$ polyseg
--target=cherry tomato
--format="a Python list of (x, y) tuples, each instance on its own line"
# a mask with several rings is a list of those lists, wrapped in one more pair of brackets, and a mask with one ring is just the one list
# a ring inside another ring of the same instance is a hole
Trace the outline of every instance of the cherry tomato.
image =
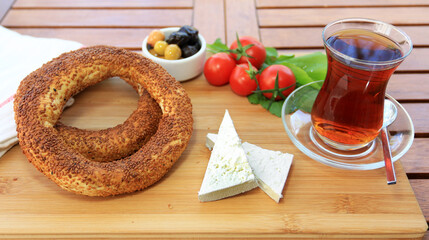
[[(249, 71), (249, 65), (247, 64), (240, 64), (235, 67), (230, 76), (229, 80), (232, 91), (241, 96), (245, 96), (249, 95), (254, 91), (257, 89), (257, 84), (255, 80), (251, 79), (250, 75), (245, 71)], [(256, 73), (257, 69), (253, 66), (252, 67), (252, 68)], [(259, 75), (256, 75), (256, 78), (259, 79)]]
[(209, 83), (216, 86), (220, 86), (228, 83), (231, 73), (236, 65), (234, 60), (229, 54), (225, 53), (216, 53), (207, 60), (204, 66), (204, 73), (205, 77)]
[[(275, 84), (277, 73), (278, 75), (278, 87), (279, 89), (291, 86), (291, 87), (281, 92), (285, 97), (289, 95), (295, 88), (296, 80), (294, 75), (292, 71), (287, 67), (283, 65), (272, 65), (263, 70), (261, 74), (259, 82), (260, 88), (262, 90), (267, 90), (275, 88)], [(262, 94), (269, 99), (271, 99), (273, 92), (266, 92)], [(274, 100), (279, 100), (283, 98), (278, 95)]]
[[(252, 65), (259, 69), (262, 65), (264, 62), (266, 58), (266, 52), (265, 48), (262, 43), (261, 43), (252, 37), (246, 36), (242, 36), (244, 37), (239, 37), (239, 40), (243, 48), (244, 47), (248, 45), (253, 44), (253, 46), (246, 50), (245, 53), (252, 57), (243, 56), (242, 55), (238, 61), (237, 59), (237, 54), (231, 52), (231, 56), (236, 60), (238, 64), (250, 62)], [(235, 49), (239, 52), (241, 51), (236, 40), (231, 44), (230, 49)], [(240, 53), (238, 54), (244, 54), (244, 52)]]

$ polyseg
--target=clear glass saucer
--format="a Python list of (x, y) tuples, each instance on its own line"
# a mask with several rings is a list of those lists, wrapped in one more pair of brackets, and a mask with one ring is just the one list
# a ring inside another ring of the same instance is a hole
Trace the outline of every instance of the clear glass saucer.
[[(312, 106), (321, 86), (324, 81), (316, 81), (300, 87), (290, 94), (283, 104), (282, 111), (282, 119), (286, 132), (296, 147), (309, 157), (321, 163), (337, 168), (353, 170), (368, 170), (380, 168), (385, 166), (384, 161), (381, 140), (378, 136), (373, 142), (363, 149), (351, 151), (343, 151), (332, 148), (322, 142), (313, 131), (310, 114)], [(414, 129), (412, 121), (409, 115), (403, 107), (393, 98), (386, 94), (386, 98), (392, 101), (397, 108), (398, 114), (396, 119), (387, 129), (389, 134), (392, 153), (392, 160), (396, 161), (402, 157), (410, 148), (414, 139)]]

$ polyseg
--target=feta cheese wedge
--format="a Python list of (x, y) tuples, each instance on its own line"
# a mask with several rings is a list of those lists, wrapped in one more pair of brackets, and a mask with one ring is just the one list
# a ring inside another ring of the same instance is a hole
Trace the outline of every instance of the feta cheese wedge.
[(208, 133), (206, 137), (206, 147), (210, 150), (212, 150), (214, 146), (217, 139), (217, 134), (209, 133)]
[[(278, 203), (283, 196), (282, 192), (292, 163), (293, 155), (276, 151), (267, 150), (253, 144), (246, 142), (242, 144), (242, 146), (245, 152), (250, 165), (258, 181), (259, 187), (269, 196)], [(217, 141), (217, 134), (208, 133), (206, 139), (206, 145), (210, 150)]]
[(235, 129), (231, 118), (227, 109), (217, 136), (218, 141), (214, 145), (201, 187), (198, 196), (201, 202), (213, 201), (239, 194), (250, 190), (257, 187), (256, 179), (248, 162), (239, 137)]

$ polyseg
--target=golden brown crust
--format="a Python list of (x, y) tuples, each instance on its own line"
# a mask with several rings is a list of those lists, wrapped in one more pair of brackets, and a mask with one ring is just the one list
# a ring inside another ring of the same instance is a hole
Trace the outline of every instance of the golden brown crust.
[(60, 122), (56, 123), (55, 128), (68, 145), (89, 159), (96, 161), (113, 161), (130, 155), (136, 152), (142, 145), (146, 143), (157, 130), (159, 121), (162, 115), (161, 109), (145, 89), (139, 99), (138, 107), (129, 117), (125, 122), (114, 127), (97, 131), (81, 129), (65, 125)]
[[(140, 55), (117, 48), (104, 46), (96, 46), (81, 49), (64, 54), (46, 64), (25, 78), (19, 86), (14, 103), (15, 116), (19, 141), (24, 153), (33, 165), (57, 184), (68, 191), (91, 196), (106, 196), (132, 192), (146, 188), (156, 182), (163, 177), (180, 156), (186, 147), (192, 134), (193, 127), (192, 106), (189, 97), (179, 83), (158, 65)], [(64, 105), (69, 98), (83, 89), (105, 79), (114, 76), (121, 77), (134, 87), (140, 94), (145, 88), (162, 109), (162, 115), (156, 133), (133, 155), (115, 161), (105, 162), (98, 162), (92, 161), (70, 147), (66, 143), (54, 126), (60, 116)]]

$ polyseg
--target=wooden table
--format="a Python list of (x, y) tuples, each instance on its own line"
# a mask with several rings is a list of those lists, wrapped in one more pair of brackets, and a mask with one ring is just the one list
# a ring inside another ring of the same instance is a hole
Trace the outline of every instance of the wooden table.
[[(151, 237), (174, 238), (190, 237), (229, 238), (317, 237), (330, 238), (422, 238), (426, 231), (429, 218), (429, 123), (429, 60), (429, 3), (425, 0), (402, 1), (398, 0), (355, 0), (351, 1), (331, 0), (282, 1), (278, 0), (210, 0), (118, 1), (112, 0), (96, 1), (74, 0), (5, 0), (0, 5), (0, 24), (21, 33), (34, 36), (62, 38), (78, 41), (86, 45), (104, 44), (117, 46), (139, 52), (143, 38), (154, 28), (191, 24), (196, 26), (210, 43), (219, 37), (228, 43), (233, 41), (236, 33), (253, 36), (260, 39), (266, 46), (273, 46), (285, 53), (303, 53), (322, 51), (321, 30), (328, 22), (345, 17), (364, 17), (378, 19), (399, 26), (412, 37), (415, 48), (410, 56), (399, 68), (389, 83), (388, 93), (400, 101), (413, 119), (416, 131), (414, 144), (408, 153), (395, 164), (399, 184), (386, 186), (384, 169), (368, 171), (348, 171), (331, 168), (315, 162), (296, 149), (285, 133), (280, 119), (268, 113), (259, 106), (250, 105), (245, 98), (234, 95), (227, 86), (219, 87), (209, 86), (202, 75), (183, 84), (194, 104), (194, 134), (186, 151), (166, 177), (154, 186), (142, 192), (112, 198), (92, 198), (75, 195), (62, 190), (37, 171), (25, 158), (18, 145), (10, 150), (0, 161), (0, 238), (132, 238)], [(277, 205), (259, 189), (228, 199), (207, 203), (199, 203), (197, 195), (210, 154), (204, 146), (205, 135), (209, 132), (216, 132), (222, 118), (225, 108), (229, 109), (241, 138), (265, 148), (293, 153), (295, 158), (284, 192), (285, 198)], [(106, 81), (88, 89), (77, 96), (75, 105), (63, 113), (63, 121), (74, 126), (96, 129), (106, 128), (124, 121), (136, 106), (137, 96), (129, 86), (117, 79)]]

